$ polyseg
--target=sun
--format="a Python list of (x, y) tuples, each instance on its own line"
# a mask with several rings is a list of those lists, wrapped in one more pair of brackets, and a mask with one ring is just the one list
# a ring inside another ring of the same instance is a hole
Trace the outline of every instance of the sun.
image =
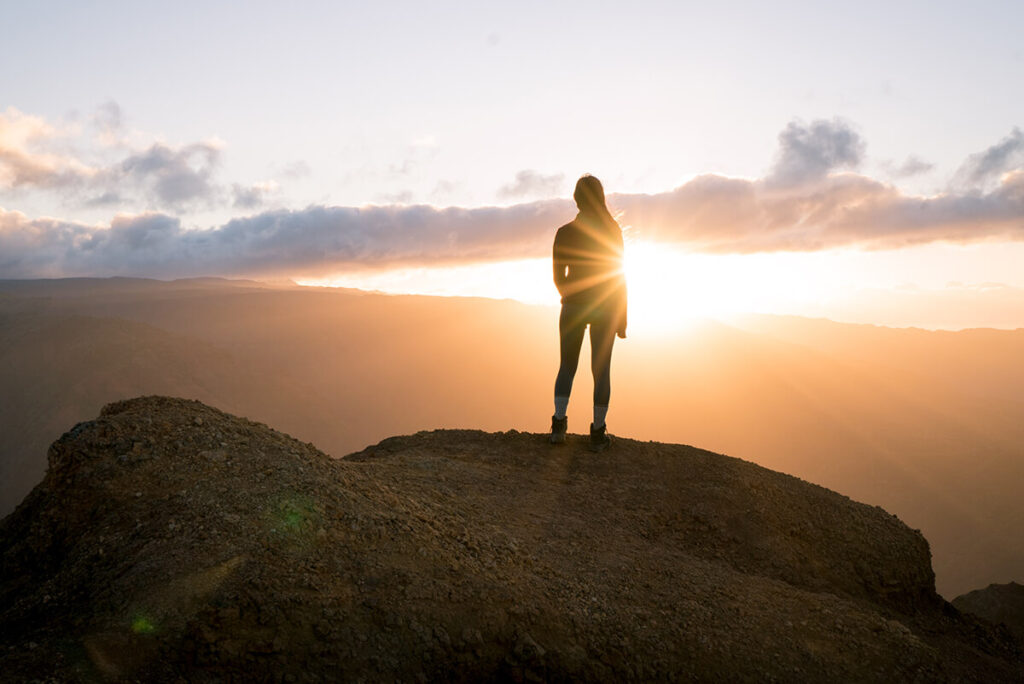
[(638, 334), (656, 334), (688, 327), (696, 320), (707, 318), (728, 318), (736, 314), (752, 312), (780, 312), (795, 309), (822, 292), (817, 286), (822, 281), (798, 266), (793, 255), (784, 253), (748, 255), (714, 255), (691, 253), (664, 243), (634, 241), (625, 245), (624, 268), (628, 287), (629, 327)]
[(678, 329), (699, 316), (692, 304), (696, 302), (703, 304), (699, 308), (706, 310), (706, 300), (701, 300), (694, 291), (695, 280), (686, 270), (685, 258), (676, 251), (654, 243), (637, 242), (626, 245), (624, 256), (624, 269), (628, 291), (629, 328), (632, 333), (644, 335)]
[[(848, 279), (834, 260), (822, 261), (801, 253), (726, 255), (689, 252), (670, 244), (628, 239), (624, 252), (624, 270), (628, 287), (629, 335), (652, 337), (691, 328), (694, 322), (706, 318), (727, 319), (737, 314), (752, 312), (799, 314), (810, 305), (828, 301)], [(299, 285), (349, 287), (399, 294), (419, 294), (439, 296), (472, 296), (517, 300), (530, 304), (558, 306), (559, 296), (552, 280), (551, 259), (547, 257), (431, 268), (420, 266), (380, 271), (356, 271), (319, 279), (297, 278)]]

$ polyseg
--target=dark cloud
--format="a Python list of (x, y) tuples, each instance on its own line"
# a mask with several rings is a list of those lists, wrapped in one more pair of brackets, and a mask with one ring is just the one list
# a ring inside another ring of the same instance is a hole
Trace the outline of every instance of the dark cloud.
[(88, 238), (79, 243), (78, 248), (87, 253), (103, 254), (104, 258), (124, 258), (126, 262), (146, 261), (152, 258), (160, 258), (173, 252), (179, 245), (171, 244), (182, 235), (180, 222), (177, 218), (155, 213), (135, 216), (120, 215), (113, 219), (108, 230), (91, 232)]
[(72, 275), (171, 273), (174, 268), (187, 271), (189, 245), (181, 239), (184, 234), (179, 219), (161, 214), (119, 215), (105, 228), (73, 222), (45, 219), (30, 220), (21, 213), (0, 211), (0, 273), (0, 278), (50, 277)]
[(786, 188), (815, 182), (824, 178), (833, 170), (844, 168), (855, 168), (861, 161), (866, 147), (859, 134), (843, 121), (835, 120), (817, 120), (806, 125), (797, 121), (790, 122), (779, 135), (779, 151), (776, 163), (766, 181), (771, 186)]
[(983, 186), (997, 179), (1006, 172), (1013, 169), (1018, 169), (1024, 166), (1024, 135), (1019, 128), (1014, 128), (1010, 134), (994, 145), (979, 153), (970, 156), (957, 172), (956, 177), (961, 183), (971, 186)]
[(244, 187), (237, 184), (232, 185), (233, 202), (232, 204), (235, 208), (250, 209), (257, 208), (263, 204), (264, 198), (263, 193), (259, 187), (253, 186)]
[(548, 248), (550, 226), (572, 215), (571, 201), (555, 200), (505, 208), (441, 209), (423, 205), (350, 208), (313, 206), (299, 211), (270, 211), (231, 221), (215, 230), (201, 231), (183, 229), (178, 219), (160, 213), (117, 217), (108, 228), (48, 220), (31, 220), (17, 212), (0, 212), (0, 278), (46, 277), (56, 275), (141, 275), (171, 277), (211, 274), (235, 275), (324, 274), (343, 267), (380, 266), (397, 264), (450, 263), (532, 256)]
[(31, 220), (19, 212), (0, 210), (0, 278), (26, 278), (59, 277), (77, 273), (73, 268), (69, 269), (66, 257), (74, 254), (76, 240), (82, 236), (87, 236), (90, 228), (85, 225), (44, 218)]
[(239, 263), (232, 271), (244, 273), (296, 269), (308, 269), (325, 272), (341, 266), (445, 263), (527, 257), (548, 249), (550, 227), (571, 213), (572, 204), (562, 199), (503, 208), (491, 207), (468, 209), (424, 206), (312, 207), (299, 211), (275, 211), (229, 222), (219, 229), (203, 234), (204, 248), (214, 253), (237, 254)]
[(528, 169), (517, 172), (514, 183), (507, 184), (498, 190), (498, 197), (505, 198), (544, 197), (557, 196), (565, 191), (565, 178), (564, 174), (545, 175), (533, 170)]

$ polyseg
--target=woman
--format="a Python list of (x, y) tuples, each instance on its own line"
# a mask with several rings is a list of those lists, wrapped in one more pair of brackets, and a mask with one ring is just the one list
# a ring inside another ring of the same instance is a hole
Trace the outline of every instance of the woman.
[(555, 411), (552, 421), (550, 441), (555, 444), (564, 443), (567, 429), (566, 411), (585, 331), (590, 328), (591, 364), (594, 381), (594, 416), (590, 431), (590, 446), (593, 451), (601, 451), (610, 444), (605, 422), (610, 395), (610, 361), (615, 336), (626, 338), (627, 308), (626, 284), (622, 269), (623, 247), (622, 231), (606, 206), (603, 187), (598, 179), (585, 174), (576, 184), (574, 196), (579, 212), (574, 220), (558, 229), (553, 246), (553, 271), (555, 284), (561, 296), (562, 307), (559, 322), (561, 362), (555, 384)]

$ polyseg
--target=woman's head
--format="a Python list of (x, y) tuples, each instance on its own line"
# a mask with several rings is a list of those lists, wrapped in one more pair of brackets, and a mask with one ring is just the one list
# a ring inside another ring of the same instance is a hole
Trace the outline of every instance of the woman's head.
[(604, 191), (601, 182), (595, 177), (589, 174), (584, 174), (577, 182), (574, 192), (574, 199), (580, 211), (585, 214), (607, 214)]
[(582, 216), (588, 218), (592, 221), (611, 229), (618, 229), (618, 225), (608, 209), (606, 203), (603, 187), (600, 181), (595, 177), (589, 174), (585, 174), (577, 182), (574, 193), (574, 198)]

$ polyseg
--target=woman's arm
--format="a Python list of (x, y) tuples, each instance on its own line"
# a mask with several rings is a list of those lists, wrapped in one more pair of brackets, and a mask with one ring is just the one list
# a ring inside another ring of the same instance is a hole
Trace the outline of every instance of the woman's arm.
[(618, 294), (617, 292), (618, 304), (618, 313), (617, 311), (618, 324), (616, 330), (618, 337), (626, 339), (627, 317), (627, 289), (625, 277), (626, 276), (622, 275)]
[(617, 313), (618, 323), (616, 332), (619, 337), (625, 340), (626, 336), (628, 305), (627, 286), (624, 269), (624, 242), (620, 229), (617, 236), (616, 245), (619, 250), (619, 281), (616, 294), (617, 302)]
[(553, 279), (560, 295), (565, 296), (564, 288), (568, 280), (568, 262), (564, 254), (564, 250), (559, 239), (561, 233), (560, 229), (554, 240), (552, 252), (553, 274)]

